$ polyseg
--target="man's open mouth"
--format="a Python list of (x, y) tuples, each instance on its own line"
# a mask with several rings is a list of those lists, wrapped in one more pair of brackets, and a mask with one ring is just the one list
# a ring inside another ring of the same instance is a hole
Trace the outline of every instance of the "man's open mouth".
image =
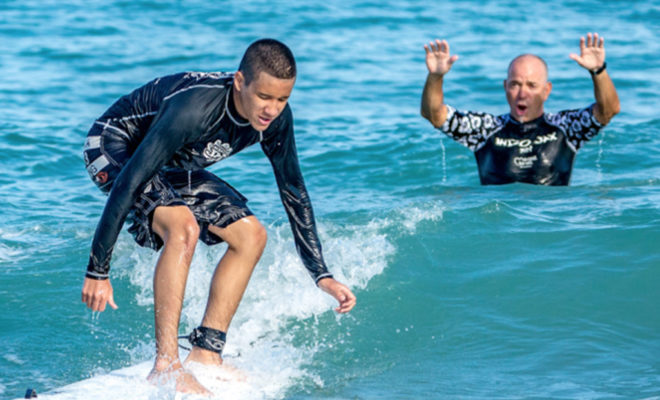
[(528, 107), (524, 104), (517, 104), (516, 106), (516, 110), (518, 114), (524, 114), (526, 111)]

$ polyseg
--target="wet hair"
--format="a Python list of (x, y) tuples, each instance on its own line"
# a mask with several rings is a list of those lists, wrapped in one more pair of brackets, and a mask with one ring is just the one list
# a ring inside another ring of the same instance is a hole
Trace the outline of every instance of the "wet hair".
[(260, 72), (264, 72), (278, 79), (291, 79), (296, 77), (296, 63), (292, 52), (286, 45), (276, 40), (267, 38), (255, 41), (247, 48), (239, 65), (239, 71), (241, 71), (245, 79), (245, 84), (249, 85), (252, 80), (257, 78)]
[(537, 55), (529, 53), (527, 53), (519, 55), (512, 60), (509, 65), (507, 71), (507, 80), (510, 73), (512, 67), (514, 63), (520, 59), (529, 57), (532, 58), (536, 59), (542, 63), (544, 67), (545, 71), (546, 81), (548, 78), (548, 67), (546, 62), (544, 59)]

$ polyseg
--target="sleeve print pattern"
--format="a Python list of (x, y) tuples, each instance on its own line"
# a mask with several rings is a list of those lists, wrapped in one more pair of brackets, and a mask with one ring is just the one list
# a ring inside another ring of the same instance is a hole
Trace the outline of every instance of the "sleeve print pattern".
[(582, 109), (561, 111), (556, 114), (548, 114), (548, 121), (559, 128), (564, 131), (570, 143), (576, 151), (587, 141), (596, 136), (602, 127), (593, 114), (593, 105)]
[(447, 105), (447, 117), (445, 122), (440, 129), (449, 136), (456, 141), (467, 147), (474, 152), (478, 151), (486, 142), (488, 138), (503, 126), (503, 119), (484, 112), (458, 111), (451, 106)]

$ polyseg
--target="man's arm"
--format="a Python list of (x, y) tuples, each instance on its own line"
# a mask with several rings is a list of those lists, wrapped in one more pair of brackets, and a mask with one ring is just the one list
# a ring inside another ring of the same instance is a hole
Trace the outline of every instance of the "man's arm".
[(429, 71), (422, 95), (421, 110), (421, 115), (432, 123), (434, 127), (439, 128), (444, 124), (447, 114), (447, 110), (444, 104), (443, 83), (443, 77), (451, 68), (454, 62), (458, 59), (458, 55), (450, 56), (450, 52), (449, 45), (446, 40), (441, 41), (436, 38), (435, 43), (431, 42), (424, 46), (426, 54), (426, 64)]
[(584, 37), (580, 37), (580, 55), (573, 53), (568, 56), (574, 60), (581, 66), (591, 72), (594, 85), (594, 92), (596, 103), (594, 107), (594, 116), (602, 125), (606, 125), (611, 119), (615, 115), (620, 111), (620, 102), (616, 90), (612, 81), (608, 74), (605, 63), (605, 59), (604, 38), (599, 37), (597, 33), (592, 34), (588, 32), (586, 42)]
[(291, 227), (297, 250), (305, 267), (320, 288), (335, 298), (340, 304), (334, 311), (345, 313), (351, 310), (356, 304), (356, 298), (348, 287), (335, 280), (328, 270), (322, 255), (322, 249), (316, 228), (315, 219), (310, 199), (307, 192), (299, 165), (293, 130), (293, 118), (288, 104), (279, 118), (276, 134), (261, 143), (264, 152), (271, 162), (283, 205), (287, 214)]

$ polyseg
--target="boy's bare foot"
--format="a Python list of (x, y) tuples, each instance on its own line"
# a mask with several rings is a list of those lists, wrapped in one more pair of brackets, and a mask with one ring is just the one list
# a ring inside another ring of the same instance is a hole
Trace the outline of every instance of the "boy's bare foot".
[(211, 397), (212, 393), (207, 389), (189, 372), (184, 369), (179, 360), (172, 362), (162, 359), (157, 359), (152, 370), (147, 378), (150, 383), (157, 386), (166, 385), (174, 380), (176, 392), (199, 394)]
[(248, 379), (245, 373), (233, 366), (226, 364), (218, 353), (203, 349), (194, 345), (183, 364), (188, 366), (190, 362), (202, 364), (206, 366), (212, 366), (220, 368), (224, 372), (224, 376), (222, 380), (240, 381), (244, 382)]

